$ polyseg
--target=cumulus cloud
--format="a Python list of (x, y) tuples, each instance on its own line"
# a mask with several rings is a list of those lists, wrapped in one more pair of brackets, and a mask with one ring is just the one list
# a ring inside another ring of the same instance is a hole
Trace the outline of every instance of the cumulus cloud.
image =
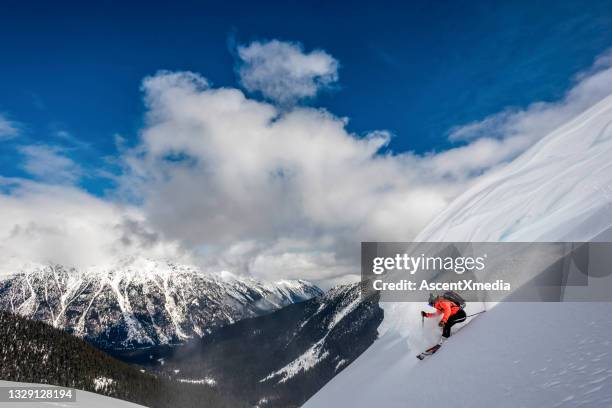
[(4, 115), (0, 114), (0, 140), (4, 140), (13, 138), (19, 135), (19, 125), (5, 117)]
[(338, 80), (338, 61), (326, 52), (321, 50), (305, 52), (301, 44), (274, 40), (266, 42), (255, 41), (249, 44), (238, 46), (237, 50), (238, 58), (238, 72), (241, 83), (248, 92), (260, 92), (265, 98), (283, 104), (289, 104), (304, 98), (312, 98), (321, 90), (329, 86)]
[(326, 285), (355, 278), (359, 272), (359, 242), (369, 240), (408, 241), (478, 177), (507, 163), (557, 126), (568, 121), (612, 91), (612, 59), (605, 55), (589, 70), (576, 77), (576, 83), (559, 102), (533, 104), (523, 110), (513, 109), (452, 130), (450, 136), (459, 146), (442, 152), (419, 155), (408, 153), (394, 154), (386, 150), (391, 135), (382, 130), (359, 136), (347, 131), (347, 120), (322, 109), (284, 106), (251, 98), (238, 89), (212, 87), (206, 79), (194, 72), (162, 72), (144, 79), (142, 87), (147, 113), (138, 143), (130, 148), (124, 145), (118, 162), (123, 166), (117, 195), (138, 202), (138, 206), (119, 205), (92, 196), (67, 185), (19, 182), (19, 188), (0, 187), (1, 230), (9, 234), (0, 240), (1, 250), (39, 259), (79, 256), (70, 262), (95, 264), (114, 254), (173, 258), (197, 255), (197, 262), (208, 270), (250, 274), (263, 279), (306, 278)]
[(76, 164), (73, 160), (63, 154), (58, 147), (46, 145), (27, 145), (18, 148), (19, 152), (24, 156), (24, 160), (22, 164), (22, 168), (33, 177), (50, 183), (63, 184), (71, 184), (76, 182), (81, 178), (82, 172), (80, 166)]
[(115, 204), (92, 196), (74, 187), (48, 184), (0, 177), (0, 253), (2, 257), (0, 264), (0, 275), (16, 272), (13, 268), (22, 265), (25, 261), (39, 263), (60, 263), (70, 266), (81, 267), (113, 265), (116, 261), (138, 256), (157, 258), (183, 259), (185, 256), (178, 244), (159, 239), (151, 232), (141, 211), (137, 208)]
[(389, 135), (383, 131), (360, 136), (347, 132), (346, 121), (323, 110), (299, 107), (285, 112), (271, 104), (247, 98), (240, 90), (226, 88), (218, 89), (202, 86), (207, 82), (191, 73), (162, 73), (145, 79), (143, 86), (148, 113), (140, 144), (125, 157), (129, 170), (124, 179), (123, 188), (141, 195), (149, 221), (167, 236), (185, 242), (193, 248), (215, 248), (215, 260), (240, 271), (266, 277), (307, 276), (330, 277), (355, 271), (355, 264), (348, 265), (346, 259), (358, 256), (358, 241), (368, 239), (404, 240), (413, 237), (428, 220), (440, 211), (461, 188), (461, 182), (453, 182), (439, 177), (427, 167), (428, 160), (411, 154), (380, 154), (381, 149), (389, 143)]
[(305, 107), (283, 110), (271, 104), (248, 98), (240, 90), (211, 88), (206, 80), (193, 73), (163, 73), (145, 79), (143, 86), (148, 113), (140, 145), (126, 156), (129, 170), (123, 187), (141, 194), (148, 220), (167, 236), (185, 243), (192, 248), (205, 248), (210, 266), (265, 277), (304, 277), (330, 279), (356, 273), (359, 242), (366, 240), (411, 240), (422, 227), (480, 175), (511, 160), (553, 129), (576, 115), (612, 91), (612, 68), (600, 59), (590, 71), (577, 77), (576, 84), (560, 102), (536, 103), (523, 110), (507, 111), (466, 128), (454, 128), (451, 138), (463, 138), (463, 145), (438, 153), (425, 155), (381, 153), (391, 137), (383, 130), (360, 136), (348, 132), (346, 120), (323, 110)]

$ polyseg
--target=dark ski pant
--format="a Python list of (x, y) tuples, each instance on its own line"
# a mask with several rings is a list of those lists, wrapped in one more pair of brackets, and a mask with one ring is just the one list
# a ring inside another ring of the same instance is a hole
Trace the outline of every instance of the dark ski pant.
[(462, 309), (458, 311), (458, 312), (451, 316), (449, 318), (443, 327), (443, 332), (442, 336), (446, 338), (450, 337), (451, 333), (451, 327), (455, 324), (460, 323), (466, 320), (466, 315), (465, 311)]

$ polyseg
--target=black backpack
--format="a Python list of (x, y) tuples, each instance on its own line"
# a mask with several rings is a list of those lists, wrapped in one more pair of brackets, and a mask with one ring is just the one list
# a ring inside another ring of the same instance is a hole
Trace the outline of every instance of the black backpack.
[(453, 291), (446, 291), (442, 296), (443, 298), (448, 300), (454, 303), (459, 307), (462, 309), (466, 307), (466, 302), (460, 295)]

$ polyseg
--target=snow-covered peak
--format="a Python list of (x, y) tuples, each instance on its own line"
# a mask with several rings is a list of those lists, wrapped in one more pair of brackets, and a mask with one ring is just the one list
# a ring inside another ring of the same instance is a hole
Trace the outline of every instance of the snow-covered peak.
[(305, 281), (287, 281), (277, 284), (258, 281), (252, 278), (230, 275), (221, 276), (203, 271), (196, 266), (141, 258), (133, 258), (109, 265), (78, 269), (58, 265), (24, 264), (10, 276), (0, 281), (0, 308), (67, 329), (105, 347), (116, 347), (163, 344), (181, 341), (194, 336), (203, 336), (216, 328), (247, 317), (259, 316), (296, 302), (307, 300), (322, 293), (319, 288)]
[[(15, 274), (24, 275), (36, 274), (49, 268), (61, 270), (73, 278), (86, 278), (100, 280), (108, 280), (127, 279), (134, 282), (145, 282), (153, 280), (174, 278), (189, 275), (198, 275), (199, 278), (223, 284), (240, 284), (265, 288), (269, 290), (288, 291), (299, 293), (309, 292), (311, 288), (316, 287), (308, 281), (300, 279), (293, 280), (263, 281), (250, 276), (235, 274), (225, 270), (218, 272), (207, 271), (196, 265), (181, 263), (169, 260), (157, 260), (144, 257), (130, 257), (117, 260), (112, 263), (81, 268), (57, 264), (46, 264), (35, 262), (15, 262), (11, 267), (11, 273), (1, 277), (6, 279)], [(321, 292), (317, 287), (316, 291)]]

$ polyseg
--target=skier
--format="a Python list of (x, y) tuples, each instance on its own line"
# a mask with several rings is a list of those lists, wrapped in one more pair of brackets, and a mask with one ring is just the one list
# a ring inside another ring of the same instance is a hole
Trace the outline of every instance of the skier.
[[(451, 332), (451, 327), (455, 324), (465, 321), (467, 317), (463, 308), (466, 304), (460, 296), (453, 292), (446, 292), (444, 296), (436, 296), (432, 293), (430, 293), (428, 304), (436, 309), (436, 313), (430, 313), (423, 311), (421, 311), (422, 318), (431, 318), (442, 314), (443, 316), (438, 325), (443, 328), (442, 337), (438, 343), (416, 356), (419, 360), (423, 360), (425, 358), (434, 354), (450, 336)], [(449, 299), (457, 299), (457, 302)]]
[(461, 307), (454, 302), (441, 296), (436, 296), (432, 293), (430, 293), (428, 304), (438, 310), (434, 313), (428, 313), (424, 311), (420, 311), (423, 318), (432, 318), (441, 314), (443, 315), (438, 325), (443, 328), (442, 337), (439, 344), (443, 343), (451, 334), (451, 327), (456, 324), (466, 320), (466, 314), (462, 307)]

